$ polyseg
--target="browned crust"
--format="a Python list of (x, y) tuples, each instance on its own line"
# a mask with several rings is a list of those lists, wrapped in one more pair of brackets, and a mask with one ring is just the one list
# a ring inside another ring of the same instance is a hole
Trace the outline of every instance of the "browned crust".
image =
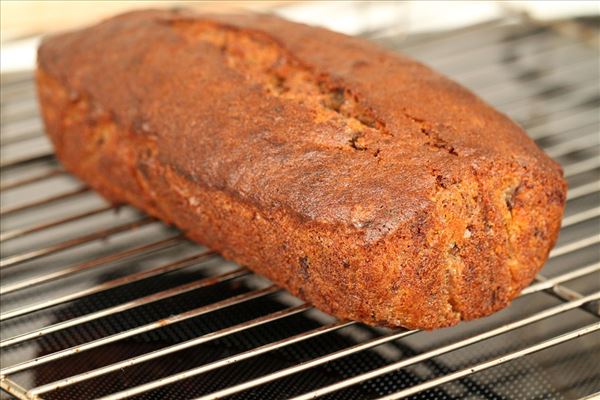
[(266, 16), (197, 16), (187, 13), (148, 11), (122, 15), (90, 29), (47, 39), (39, 50), (38, 89), (47, 131), (64, 166), (115, 203), (130, 203), (182, 229), (189, 236), (261, 274), (333, 315), (379, 325), (432, 329), (487, 315), (507, 305), (540, 269), (557, 237), (567, 190), (560, 170), (517, 126), (464, 89), (417, 63), (356, 39)]

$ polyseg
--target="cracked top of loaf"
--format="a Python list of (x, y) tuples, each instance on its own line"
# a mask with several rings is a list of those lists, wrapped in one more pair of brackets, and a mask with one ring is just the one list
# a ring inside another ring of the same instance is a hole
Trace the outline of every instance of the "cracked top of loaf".
[[(137, 134), (159, 139), (159, 157), (183, 175), (202, 184), (233, 194), (260, 207), (285, 207), (305, 219), (319, 222), (351, 225), (364, 231), (367, 242), (377, 241), (420, 210), (427, 207), (441, 185), (459, 182), (480, 165), (495, 162), (501, 174), (505, 164), (531, 165), (560, 180), (560, 167), (544, 155), (519, 127), (459, 85), (419, 63), (356, 38), (285, 21), (267, 15), (205, 16), (173, 11), (149, 11), (126, 14), (76, 34), (48, 42), (40, 56), (40, 65), (50, 74), (64, 78), (75, 96), (90, 96), (99, 106), (110, 110), (118, 122)], [(97, 79), (102, 70), (111, 70), (110, 76)], [(135, 85), (129, 84), (131, 74), (136, 74)]]

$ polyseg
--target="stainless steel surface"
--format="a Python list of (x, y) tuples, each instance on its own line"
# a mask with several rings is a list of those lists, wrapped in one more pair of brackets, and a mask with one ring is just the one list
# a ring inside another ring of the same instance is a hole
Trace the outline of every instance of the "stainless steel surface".
[(484, 319), (433, 332), (379, 329), (333, 319), (248, 271), (183, 238), (179, 232), (128, 207), (114, 208), (60, 168), (42, 131), (30, 75), (2, 76), (0, 215), (2, 219), (0, 272), (1, 388), (19, 398), (69, 399), (74, 398), (274, 399), (435, 398), (584, 398), (600, 391), (600, 281), (600, 81), (598, 50), (548, 29), (511, 20), (498, 20), (459, 31), (405, 38), (381, 35), (376, 38), (385, 46), (401, 50), (437, 68), (471, 89), (522, 124), (539, 145), (562, 164), (570, 187), (561, 236), (544, 270), (508, 309)]

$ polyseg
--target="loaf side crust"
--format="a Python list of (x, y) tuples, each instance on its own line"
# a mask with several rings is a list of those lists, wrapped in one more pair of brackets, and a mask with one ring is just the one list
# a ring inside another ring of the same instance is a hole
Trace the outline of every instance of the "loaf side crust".
[(487, 315), (506, 306), (537, 274), (556, 239), (564, 206), (566, 189), (561, 170), (517, 126), (465, 90), (418, 63), (356, 39), (266, 16), (198, 16), (187, 13), (153, 11), (125, 14), (84, 31), (62, 35), (45, 41), (39, 51), (38, 91), (46, 129), (64, 166), (114, 203), (129, 203), (181, 229), (191, 238), (246, 266), (334, 316), (384, 326), (432, 329)]

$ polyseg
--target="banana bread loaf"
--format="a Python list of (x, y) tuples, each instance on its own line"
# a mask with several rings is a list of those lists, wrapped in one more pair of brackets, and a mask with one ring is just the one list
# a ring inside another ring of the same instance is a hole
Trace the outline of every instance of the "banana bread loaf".
[(199, 15), (186, 11), (139, 11), (118, 16), (87, 29), (51, 37), (40, 46), (37, 75), (38, 89), (46, 129), (64, 166), (114, 203), (129, 203), (183, 230), (189, 237), (254, 270), (334, 316), (384, 326), (431, 329), (490, 314), (506, 306), (535, 276), (557, 238), (567, 190), (560, 167), (545, 155), (519, 127), (464, 88), (419, 63), (360, 39), (263, 15)]

